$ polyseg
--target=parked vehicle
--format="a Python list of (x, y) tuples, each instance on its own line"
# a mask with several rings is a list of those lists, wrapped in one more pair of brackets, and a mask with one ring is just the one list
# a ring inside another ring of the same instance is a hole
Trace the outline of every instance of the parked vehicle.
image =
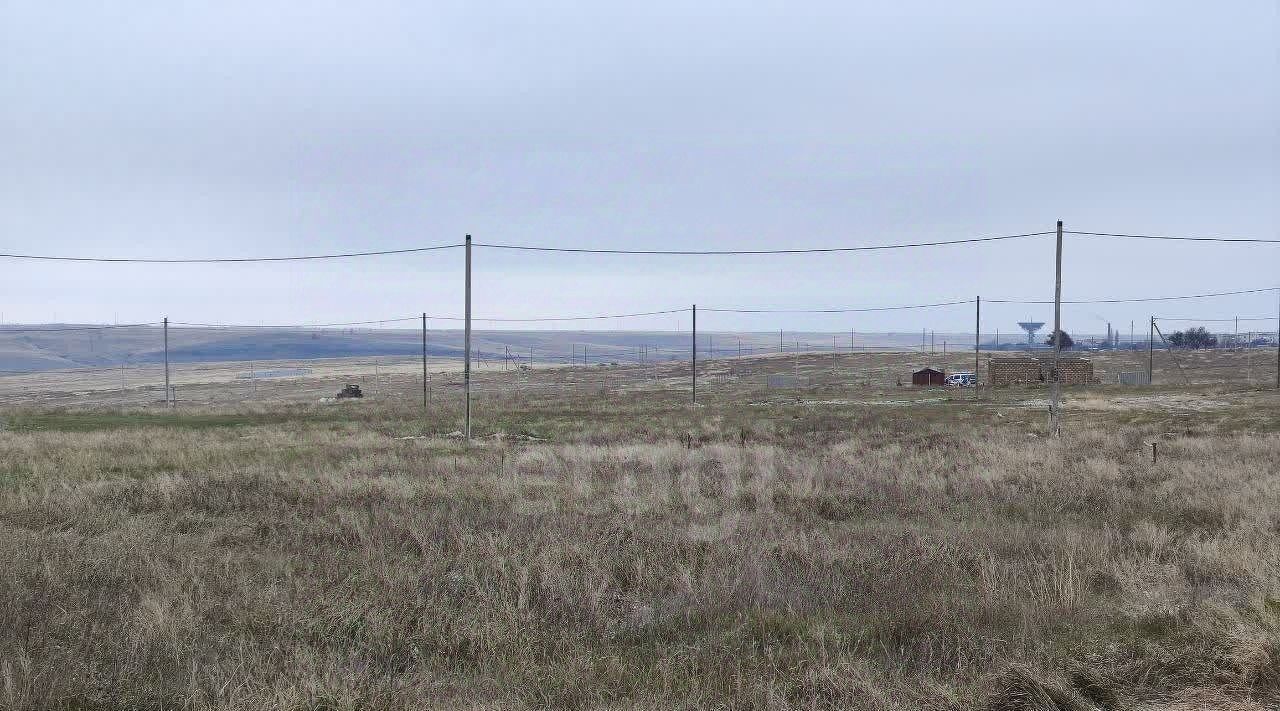
[(335, 397), (339, 399), (356, 398), (362, 398), (363, 394), (359, 385), (353, 384), (347, 384)]
[(976, 386), (976, 373), (960, 372), (947, 376), (945, 383), (947, 387), (972, 387)]

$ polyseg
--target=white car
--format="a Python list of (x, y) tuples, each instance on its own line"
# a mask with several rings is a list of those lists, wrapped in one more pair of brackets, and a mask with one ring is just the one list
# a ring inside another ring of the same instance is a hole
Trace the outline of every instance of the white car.
[(959, 373), (954, 373), (946, 377), (945, 384), (949, 387), (972, 387), (976, 386), (976, 377), (975, 373), (961, 372)]

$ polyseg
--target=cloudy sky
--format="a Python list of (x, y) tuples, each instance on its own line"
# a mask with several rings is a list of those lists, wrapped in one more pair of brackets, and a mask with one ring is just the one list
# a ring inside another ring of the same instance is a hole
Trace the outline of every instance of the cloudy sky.
[[(0, 234), (3, 252), (99, 256), (180, 257), (262, 256), (410, 247), (462, 241), (641, 249), (709, 249), (850, 246), (1050, 230), (1062, 218), (1068, 229), (1204, 236), (1276, 237), (1280, 229), (1280, 22), (1274, 0), (1225, 2), (703, 3), (270, 3), (0, 3)], [(895, 252), (769, 257), (622, 257), (475, 251), (475, 313), (511, 317), (647, 311), (688, 305), (781, 308), (894, 305), (973, 298), (1052, 299), (1053, 240), (1035, 239)], [(6, 322), (207, 321), (253, 323), (323, 322), (462, 312), (462, 253), (444, 252), (323, 263), (175, 266), (4, 262), (0, 309)], [(1064, 298), (1137, 297), (1277, 286), (1280, 247), (1131, 241), (1076, 237), (1066, 242)], [(701, 329), (968, 329), (973, 312), (968, 306), (924, 312), (827, 316), (707, 316)], [(1273, 315), (1275, 294), (1156, 305), (1067, 307), (1068, 330), (1097, 331), (1156, 313), (1171, 316)], [(1052, 314), (1044, 306), (990, 306), (986, 330)], [(612, 322), (612, 327), (687, 328), (676, 316)]]

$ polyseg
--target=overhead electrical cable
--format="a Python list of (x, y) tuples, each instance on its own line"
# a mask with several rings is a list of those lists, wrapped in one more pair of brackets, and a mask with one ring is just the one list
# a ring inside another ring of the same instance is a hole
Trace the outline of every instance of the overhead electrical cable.
[[(1053, 230), (1013, 234), (954, 239), (852, 246), (749, 249), (688, 249), (678, 250), (571, 247), (473, 242), (472, 247), (505, 250), (589, 254), (695, 256), (767, 255), (785, 255), (877, 251), (934, 247), (1002, 241), (1053, 235)], [(22, 253), (0, 253), (0, 258), (45, 261), (103, 263), (196, 264), (312, 261), (408, 254), (462, 248), (464, 242), (436, 245), (380, 250), (371, 250), (279, 256), (247, 257), (184, 257), (178, 258), (53, 255)], [(1217, 237), (1198, 237), (1070, 230), (1064, 230), (1062, 234), (1090, 237), (1200, 242), (1270, 244), (1280, 244), (1280, 239), (1269, 238)]]
[(1114, 238), (1198, 242), (1280, 244), (1280, 239), (1258, 238), (1210, 237), (1195, 237), (1137, 234), (1101, 232), (1075, 231), (1064, 230), (1063, 234), (1071, 235)]
[(365, 325), (375, 325), (419, 320), (421, 316), (410, 316), (393, 318), (360, 321), (325, 323), (285, 324), (275, 324), (271, 325), (255, 324), (209, 323), (170, 321), (170, 326), (182, 326), (204, 328), (261, 329), (290, 329), (323, 328)]
[[(1280, 287), (1267, 287), (1254, 289), (1197, 294), (1155, 297), (1107, 299), (1070, 300), (1062, 300), (1061, 304), (1097, 304), (1134, 303), (1168, 301), (1185, 300), (1262, 293), (1277, 291)], [(1053, 304), (1054, 300), (1022, 300), (1000, 299), (984, 299), (984, 303), (1015, 304), (1042, 305)]]
[[(830, 314), (883, 312), (950, 307), (975, 303), (975, 299), (956, 300), (917, 304), (859, 307), (799, 308), (777, 309), (761, 308), (699, 307), (700, 311), (716, 313), (760, 314)], [(249, 324), (170, 321), (168, 325), (198, 328), (242, 329), (305, 329), (379, 325), (420, 321), (422, 315), (342, 322), (283, 324)], [(689, 313), (692, 307), (678, 308), (626, 313), (567, 316), (497, 317), (472, 317), (472, 321), (507, 323), (561, 322), (617, 319)], [(1064, 300), (1060, 303), (1071, 305), (1094, 304), (1135, 303), (1187, 300), (1273, 292), (1280, 291), (1280, 287), (1265, 287), (1252, 289), (1155, 297)], [(161, 321), (127, 324), (61, 327), (0, 326), (0, 335), (7, 333), (50, 333), (76, 331), (92, 331), (128, 328), (161, 326)], [(984, 298), (982, 302), (990, 304), (1011, 304), (1042, 305), (1053, 304), (1053, 300), (1024, 300)], [(426, 315), (427, 321), (466, 321), (465, 317)], [(1255, 320), (1274, 320), (1275, 317), (1240, 317), (1240, 321)], [(1214, 319), (1175, 319), (1189, 321)], [(1219, 319), (1226, 322), (1236, 319)]]
[(161, 322), (152, 322), (148, 323), (141, 323), (106, 325), (60, 327), (47, 328), (24, 326), (14, 327), (0, 326), (0, 334), (15, 333), (48, 333), (94, 331), (128, 328), (155, 326), (160, 326)]
[(107, 263), (193, 264), (218, 263), (285, 262), (294, 261), (327, 260), (415, 253), (458, 248), (465, 245), (459, 244), (440, 245), (397, 249), (269, 257), (226, 257), (204, 258), (149, 258), (127, 257), (90, 257), (45, 255), (10, 253), (0, 253), (0, 258), (49, 261)]
[(933, 308), (975, 303), (973, 299), (922, 304), (872, 307), (844, 307), (809, 309), (769, 309), (700, 307), (699, 310), (704, 310), (709, 312), (753, 314), (761, 313), (774, 314), (808, 314), (831, 313), (859, 313)]
[(494, 249), (525, 251), (594, 254), (632, 255), (695, 256), (761, 255), (776, 255), (876, 251), (990, 242), (1051, 235), (1053, 230), (1028, 233), (934, 241), (839, 247), (761, 249), (751, 250), (643, 250), (600, 248), (565, 247), (487, 243), (473, 243), (473, 246)]

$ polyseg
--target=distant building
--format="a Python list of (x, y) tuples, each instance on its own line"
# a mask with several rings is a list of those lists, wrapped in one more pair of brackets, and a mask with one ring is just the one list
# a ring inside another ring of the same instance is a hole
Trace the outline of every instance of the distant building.
[(944, 371), (926, 367), (916, 371), (912, 375), (912, 386), (927, 386), (936, 385), (940, 386), (945, 384), (946, 375)]

